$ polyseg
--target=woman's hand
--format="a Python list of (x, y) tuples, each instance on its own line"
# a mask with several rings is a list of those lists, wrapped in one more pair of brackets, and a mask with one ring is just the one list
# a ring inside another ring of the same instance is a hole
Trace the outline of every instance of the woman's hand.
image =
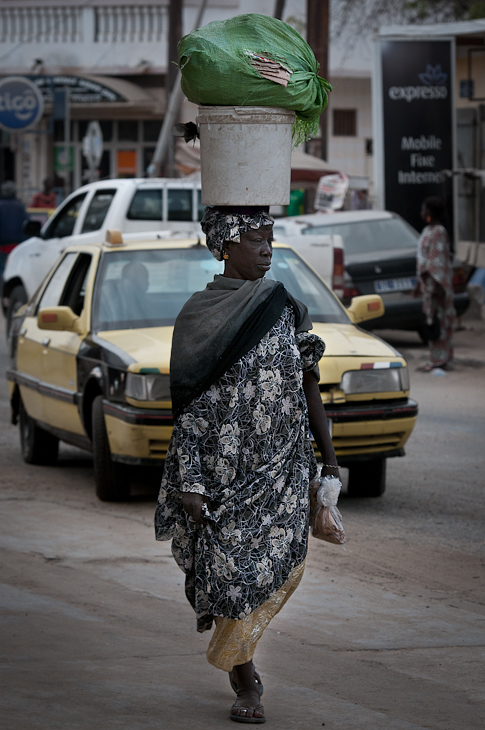
[(201, 513), (203, 504), (209, 500), (199, 493), (185, 492), (182, 495), (182, 506), (189, 516), (198, 524), (205, 525), (206, 523), (202, 518)]
[(339, 473), (334, 449), (328, 428), (327, 419), (321, 397), (317, 379), (313, 371), (308, 371), (303, 373), (303, 386), (308, 407), (309, 423), (312, 434), (321, 454), (324, 466), (322, 468), (322, 476), (330, 475), (339, 477)]

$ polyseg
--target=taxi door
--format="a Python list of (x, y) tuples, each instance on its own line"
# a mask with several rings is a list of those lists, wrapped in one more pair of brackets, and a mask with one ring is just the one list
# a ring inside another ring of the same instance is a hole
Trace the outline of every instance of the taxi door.
[(45, 421), (44, 397), (43, 392), (43, 380), (44, 360), (50, 340), (49, 333), (39, 328), (37, 324), (37, 311), (39, 307), (53, 306), (57, 305), (71, 272), (78, 255), (71, 251), (62, 258), (43, 291), (39, 302), (30, 316), (25, 317), (20, 330), (17, 343), (16, 367), (22, 401), (29, 416), (38, 421)]
[(90, 290), (90, 282), (94, 279), (93, 266), (94, 252), (80, 251), (68, 277), (62, 293), (57, 303), (45, 305), (40, 301), (39, 310), (44, 306), (69, 306), (79, 318), (79, 325), (76, 332), (68, 331), (44, 330), (42, 367), (44, 422), (54, 427), (74, 434), (85, 435), (78, 407), (78, 386), (77, 355), (90, 325), (90, 298), (87, 294)]

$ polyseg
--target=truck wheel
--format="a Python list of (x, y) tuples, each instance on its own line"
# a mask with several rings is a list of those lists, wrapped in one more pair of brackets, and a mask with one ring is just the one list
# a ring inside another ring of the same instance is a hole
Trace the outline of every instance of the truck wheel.
[(98, 396), (93, 400), (92, 411), (92, 438), (95, 484), (97, 497), (103, 501), (121, 501), (128, 498), (130, 493), (129, 466), (112, 461), (102, 403), (104, 397)]
[(6, 335), (8, 336), (11, 328), (13, 317), (20, 307), (27, 302), (28, 298), (24, 288), (22, 285), (16, 285), (13, 289), (9, 297), (9, 301), (6, 312)]
[(384, 494), (386, 485), (386, 459), (377, 459), (373, 460), (365, 461), (354, 463), (349, 468), (348, 494), (352, 497), (379, 497)]
[(55, 465), (58, 457), (59, 439), (38, 426), (36, 422), (27, 413), (23, 404), (22, 400), (20, 400), (19, 409), (19, 428), (22, 458), (27, 464), (42, 465)]

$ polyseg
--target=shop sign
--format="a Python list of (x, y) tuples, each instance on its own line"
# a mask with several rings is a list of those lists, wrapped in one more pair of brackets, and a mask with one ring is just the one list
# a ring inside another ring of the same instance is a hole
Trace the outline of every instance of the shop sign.
[(324, 175), (320, 178), (317, 189), (314, 204), (315, 209), (322, 212), (329, 211), (338, 210), (343, 207), (345, 196), (349, 187), (349, 179), (347, 175), (343, 174)]
[(400, 215), (419, 231), (423, 226), (420, 213), (422, 201), (429, 196), (437, 196), (443, 199), (447, 209), (449, 229), (453, 231), (452, 220), (453, 205), (451, 185), (442, 171), (453, 169), (453, 93), (452, 40), (423, 40), (413, 41), (394, 40), (381, 42), (384, 175), (385, 208)]
[(63, 176), (67, 173), (74, 171), (74, 147), (70, 145), (69, 147), (61, 146), (55, 146), (54, 151), (54, 166), (55, 172)]
[(117, 150), (117, 172), (119, 177), (135, 177), (137, 172), (137, 155), (136, 150)]
[(83, 153), (90, 167), (95, 167), (100, 163), (103, 152), (103, 137), (101, 128), (98, 121), (93, 121), (89, 123), (86, 134), (82, 141), (82, 145)]
[(54, 91), (68, 90), (69, 94), (69, 100), (71, 104), (124, 102), (126, 99), (115, 91), (96, 81), (76, 76), (64, 75), (53, 75), (51, 76), (33, 76), (29, 77), (31, 80), (41, 92), (45, 102), (46, 103), (52, 104), (54, 100)]
[(37, 86), (25, 77), (11, 76), (0, 80), (0, 128), (11, 133), (25, 132), (35, 127), (42, 117), (44, 110), (44, 99)]

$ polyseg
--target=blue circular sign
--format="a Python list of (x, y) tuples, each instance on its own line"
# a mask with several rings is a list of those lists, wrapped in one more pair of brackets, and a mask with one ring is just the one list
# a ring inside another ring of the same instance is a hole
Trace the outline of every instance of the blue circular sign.
[(0, 128), (11, 133), (25, 132), (37, 125), (44, 112), (44, 103), (42, 95), (37, 86), (31, 80), (18, 76), (5, 77), (0, 82)]

